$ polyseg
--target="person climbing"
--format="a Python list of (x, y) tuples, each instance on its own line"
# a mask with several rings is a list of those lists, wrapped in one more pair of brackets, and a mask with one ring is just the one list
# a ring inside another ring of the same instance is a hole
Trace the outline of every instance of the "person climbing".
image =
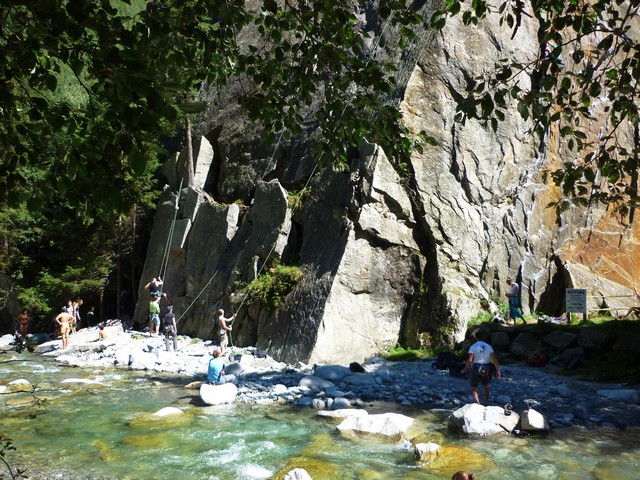
[(170, 336), (173, 337), (173, 350), (177, 351), (178, 347), (177, 336), (177, 328), (176, 324), (175, 315), (173, 312), (173, 306), (167, 306), (167, 312), (163, 318), (163, 330), (165, 338), (165, 342), (166, 350), (170, 352)]
[(70, 325), (73, 320), (73, 316), (66, 311), (63, 311), (55, 317), (55, 321), (60, 327), (60, 333), (62, 337), (62, 341), (63, 349), (68, 348), (69, 340)]
[(162, 287), (164, 283), (161, 277), (154, 277), (150, 282), (145, 285), (144, 289), (149, 291), (151, 296), (156, 296), (160, 298), (164, 298), (170, 306), (172, 303), (169, 299), (167, 293), (162, 292)]
[(224, 313), (225, 313), (223, 309), (219, 309), (217, 312), (217, 316), (218, 332), (220, 345), (221, 355), (224, 356), (227, 354), (227, 349), (229, 341), (227, 332), (232, 330), (230, 323), (236, 318), (236, 314), (229, 318), (225, 318)]
[(516, 318), (522, 319), (523, 323), (527, 325), (527, 323), (519, 308), (519, 293), (520, 295), (519, 287), (517, 283), (513, 281), (511, 277), (508, 277), (506, 281), (509, 288), (507, 294), (509, 306), (509, 319), (506, 320), (512, 319), (515, 326), (516, 322)]
[(225, 364), (221, 357), (221, 351), (217, 348), (212, 351), (212, 358), (209, 362), (207, 378), (207, 383), (217, 385), (221, 385), (227, 383), (236, 383), (236, 376), (232, 374), (225, 374)]
[(480, 404), (477, 388), (480, 381), (484, 387), (484, 405), (487, 406), (489, 401), (490, 389), (489, 385), (492, 373), (490, 364), (494, 364), (497, 378), (501, 378), (500, 366), (493, 350), (491, 346), (484, 341), (486, 335), (482, 330), (478, 330), (475, 335), (476, 342), (469, 348), (469, 355), (464, 368), (460, 371), (464, 375), (469, 369), (473, 367), (471, 378), (471, 388), (473, 397), (476, 403)]
[(150, 335), (160, 335), (159, 330), (160, 320), (159, 316), (160, 310), (160, 297), (154, 294), (149, 304), (149, 331)]

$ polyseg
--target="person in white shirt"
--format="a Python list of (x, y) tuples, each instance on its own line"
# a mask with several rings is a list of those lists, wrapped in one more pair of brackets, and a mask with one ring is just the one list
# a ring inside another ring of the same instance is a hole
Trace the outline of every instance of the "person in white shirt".
[(490, 391), (490, 380), (493, 372), (490, 363), (495, 367), (495, 374), (497, 378), (501, 378), (500, 366), (494, 351), (491, 346), (484, 341), (486, 335), (482, 330), (478, 330), (475, 335), (476, 341), (469, 349), (469, 355), (466, 364), (460, 373), (464, 374), (472, 367), (471, 382), (471, 389), (473, 397), (476, 403), (480, 404), (477, 388), (480, 382), (484, 385), (484, 405), (488, 406)]

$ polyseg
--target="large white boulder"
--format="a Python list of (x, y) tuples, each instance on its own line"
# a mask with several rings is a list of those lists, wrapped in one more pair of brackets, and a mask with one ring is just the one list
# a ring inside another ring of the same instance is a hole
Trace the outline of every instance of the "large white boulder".
[(401, 437), (413, 423), (414, 419), (397, 413), (387, 413), (383, 414), (379, 414), (355, 416), (348, 417), (336, 427), (342, 432), (353, 431), (353, 432), (375, 434), (391, 437)]
[(503, 408), (494, 406), (486, 407), (475, 403), (471, 404), (467, 404), (455, 411), (449, 418), (449, 425), (462, 431), (467, 434), (484, 436), (508, 433), (512, 432), (519, 420), (519, 415), (512, 411), (509, 415), (505, 415)]
[(238, 390), (235, 384), (231, 383), (227, 383), (220, 385), (202, 384), (200, 388), (200, 396), (204, 403), (211, 405), (219, 405), (231, 403), (235, 400)]

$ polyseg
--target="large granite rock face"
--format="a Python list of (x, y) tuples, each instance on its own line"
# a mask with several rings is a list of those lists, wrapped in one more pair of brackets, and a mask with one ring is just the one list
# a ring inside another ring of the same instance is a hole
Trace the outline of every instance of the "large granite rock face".
[[(623, 226), (609, 210), (596, 205), (559, 212), (546, 206), (562, 197), (558, 188), (544, 181), (543, 172), (558, 165), (571, 154), (556, 131), (549, 131), (543, 143), (530, 135), (531, 124), (518, 116), (516, 105), (510, 105), (496, 131), (478, 121), (455, 122), (455, 99), (464, 92), (468, 79), (491, 69), (496, 58), (510, 57), (525, 63), (539, 51), (537, 18), (524, 16), (515, 38), (492, 17), (470, 29), (452, 18), (442, 32), (421, 31), (409, 49), (396, 48), (394, 28), (386, 29), (370, 10), (360, 18), (374, 36), (384, 34), (383, 48), (374, 58), (395, 62), (399, 66), (397, 96), (409, 131), (425, 131), (439, 142), (416, 153), (403, 166), (394, 166), (379, 146), (363, 142), (347, 173), (315, 168), (307, 138), (265, 146), (259, 138), (260, 130), (237, 109), (234, 96), (239, 87), (234, 82), (217, 93), (208, 92), (214, 106), (197, 128), (204, 134), (194, 141), (196, 184), (181, 191), (178, 211), (176, 189), (185, 174), (184, 153), (162, 167), (169, 184), (159, 202), (134, 319), (145, 324), (149, 299), (142, 286), (162, 270), (163, 258), (168, 258), (164, 287), (174, 301), (180, 333), (207, 338), (214, 338), (213, 316), (217, 307), (239, 312), (230, 340), (237, 345), (254, 345), (280, 360), (346, 364), (375, 354), (399, 342), (411, 346), (462, 341), (468, 320), (484, 310), (494, 311), (497, 302), (506, 303), (506, 278), (511, 275), (520, 283), (523, 310), (558, 315), (563, 311), (565, 287), (589, 288), (589, 307), (616, 309), (623, 314), (633, 303), (629, 288), (637, 271), (640, 231), (634, 223)], [(266, 272), (275, 261), (300, 267), (304, 277), (277, 310), (258, 299), (244, 288), (257, 274)], [(517, 343), (523, 355), (532, 347), (524, 337)], [(291, 202), (293, 192), (303, 199), (300, 204)], [(528, 87), (529, 77), (521, 76), (521, 87)]]

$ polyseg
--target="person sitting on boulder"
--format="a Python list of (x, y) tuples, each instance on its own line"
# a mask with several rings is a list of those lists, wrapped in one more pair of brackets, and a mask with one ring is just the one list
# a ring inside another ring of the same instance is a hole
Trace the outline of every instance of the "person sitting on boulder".
[(482, 330), (478, 330), (475, 335), (476, 341), (469, 349), (469, 355), (465, 367), (460, 371), (463, 375), (473, 366), (471, 377), (471, 388), (473, 397), (476, 403), (480, 404), (477, 388), (480, 381), (484, 386), (484, 405), (488, 406), (490, 390), (489, 384), (492, 374), (491, 364), (495, 365), (496, 377), (501, 378), (500, 366), (493, 350), (490, 345), (484, 342), (485, 334)]
[(98, 324), (99, 332), (99, 340), (106, 339), (107, 337), (107, 333), (105, 329), (105, 325), (104, 322), (102, 322)]
[(236, 376), (232, 374), (225, 374), (225, 365), (222, 359), (220, 350), (217, 348), (212, 351), (213, 358), (209, 361), (207, 380), (207, 383), (217, 385), (221, 385), (227, 383), (236, 383)]

